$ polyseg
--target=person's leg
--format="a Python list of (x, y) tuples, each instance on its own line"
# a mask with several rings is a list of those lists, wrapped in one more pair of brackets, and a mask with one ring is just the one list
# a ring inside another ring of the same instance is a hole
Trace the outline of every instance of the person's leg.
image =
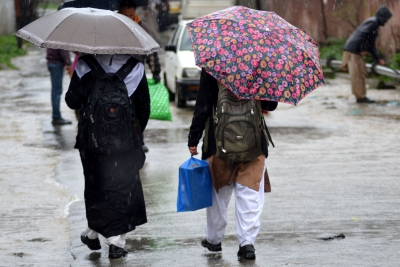
[(118, 258), (124, 257), (128, 252), (128, 251), (124, 249), (126, 243), (125, 238), (126, 238), (126, 234), (121, 234), (121, 235), (109, 237), (108, 240), (109, 244), (110, 242), (109, 251), (109, 258), (115, 259)]
[(54, 64), (50, 63), (49, 62), (48, 67), (50, 73), (52, 90), (51, 92), (52, 110), (52, 116), (53, 120), (56, 120), (61, 118), (60, 107), (60, 100), (62, 92), (62, 85), (64, 66), (59, 64)]
[(366, 68), (365, 67), (365, 63), (363, 59), (360, 55), (358, 55), (351, 53), (348, 64), (350, 77), (351, 79), (352, 92), (356, 99), (365, 99), (366, 97), (366, 92), (365, 81), (367, 74)]
[(343, 71), (347, 71), (348, 67), (348, 63), (351, 55), (351, 53), (347, 51), (344, 51), (342, 55), (342, 61), (341, 68)]
[(256, 259), (254, 244), (260, 229), (260, 219), (264, 204), (264, 173), (263, 171), (259, 189), (258, 191), (257, 191), (241, 184), (235, 183), (234, 187), (236, 204), (235, 207), (236, 217), (236, 228), (239, 245), (239, 249), (237, 253), (238, 259), (254, 260)]
[(228, 185), (230, 186), (225, 186), (219, 189), (218, 194), (213, 187), (212, 200), (213, 205), (205, 210), (207, 214), (206, 237), (207, 241), (211, 244), (217, 244), (221, 243), (221, 241), (225, 233), (225, 229), (227, 224), (227, 211), (229, 203), (233, 189), (233, 185)]
[(93, 230), (88, 227), (81, 235), (81, 241), (86, 245), (92, 250), (96, 250), (101, 249), (101, 247), (100, 242), (98, 236), (100, 235), (95, 231)]
[(87, 228), (85, 232), (86, 236), (90, 239), (94, 239), (98, 238), (99, 234), (95, 231), (89, 228)]
[(122, 248), (124, 248), (126, 243), (125, 238), (126, 238), (126, 234), (120, 234), (122, 235), (114, 236), (107, 238), (108, 242), (113, 245)]
[(263, 171), (259, 189), (258, 191), (253, 190), (246, 186), (236, 183), (234, 185), (235, 198), (236, 228), (238, 241), (240, 246), (248, 245), (250, 244), (254, 245), (257, 235), (260, 229), (260, 219), (264, 204), (264, 173)]

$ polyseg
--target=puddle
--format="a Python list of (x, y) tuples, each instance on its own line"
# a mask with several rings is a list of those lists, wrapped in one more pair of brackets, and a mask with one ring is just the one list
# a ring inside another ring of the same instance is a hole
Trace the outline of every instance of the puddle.
[(170, 143), (183, 142), (187, 143), (189, 131), (189, 129), (181, 128), (177, 128), (175, 129), (146, 129), (145, 132), (145, 140), (144, 140), (146, 144), (150, 143), (155, 144), (166, 144)]
[(295, 143), (299, 141), (300, 140), (312, 140), (321, 139), (329, 137), (332, 133), (330, 130), (321, 128), (311, 127), (269, 127), (269, 130), (274, 141), (274, 137), (284, 138), (287, 142), (291, 142)]

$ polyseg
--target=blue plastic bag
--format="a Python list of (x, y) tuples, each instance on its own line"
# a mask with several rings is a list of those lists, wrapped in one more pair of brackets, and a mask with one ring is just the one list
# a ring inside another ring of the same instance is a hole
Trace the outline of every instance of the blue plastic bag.
[(179, 169), (179, 182), (178, 187), (177, 208), (177, 212), (193, 211), (211, 206), (212, 204), (212, 182), (209, 167), (207, 162), (202, 160), (197, 159), (192, 157), (181, 165)]

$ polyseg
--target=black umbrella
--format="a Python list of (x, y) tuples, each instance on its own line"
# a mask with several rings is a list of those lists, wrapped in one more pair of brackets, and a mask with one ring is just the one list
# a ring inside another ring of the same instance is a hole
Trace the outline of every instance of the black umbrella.
[[(118, 10), (121, 0), (65, 0), (63, 6), (63, 8), (72, 7), (78, 8), (87, 7), (109, 10)], [(148, 4), (148, 0), (134, 0), (136, 4), (137, 7), (142, 6), (147, 6)]]
[(118, 10), (120, 2), (120, 0), (65, 0), (63, 6), (63, 8), (73, 7), (76, 8), (90, 7), (99, 9), (112, 10)]

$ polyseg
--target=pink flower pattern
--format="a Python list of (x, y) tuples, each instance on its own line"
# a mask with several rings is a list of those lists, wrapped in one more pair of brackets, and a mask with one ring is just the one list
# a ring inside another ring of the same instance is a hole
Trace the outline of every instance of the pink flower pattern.
[(318, 87), (324, 84), (322, 69), (320, 65), (318, 47), (315, 41), (305, 32), (292, 25), (273, 12), (253, 10), (242, 6), (234, 6), (202, 17), (193, 21), (187, 25), (191, 39), (197, 65), (205, 70), (218, 80), (229, 88), (239, 97), (245, 99), (256, 99), (283, 102), (295, 105), (309, 93)]

